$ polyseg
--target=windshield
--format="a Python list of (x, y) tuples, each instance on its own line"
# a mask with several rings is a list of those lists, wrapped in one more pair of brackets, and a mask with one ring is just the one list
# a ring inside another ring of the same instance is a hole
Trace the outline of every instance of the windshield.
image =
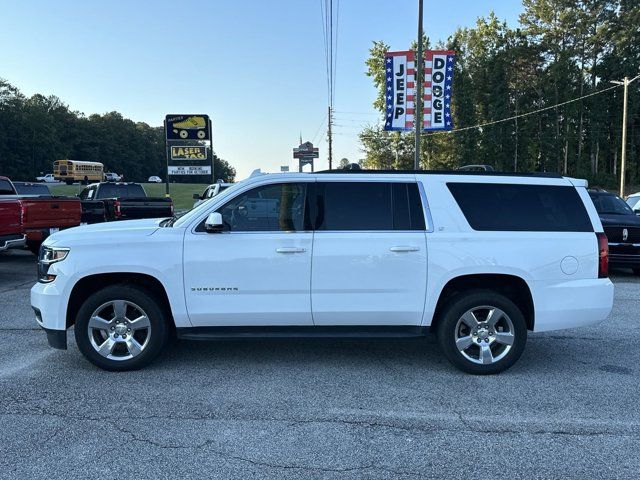
[(620, 215), (633, 214), (634, 212), (624, 200), (614, 195), (593, 195), (592, 198), (597, 211), (600, 214), (616, 214)]
[(179, 227), (183, 226), (187, 224), (194, 218), (200, 215), (201, 212), (205, 210), (212, 200), (218, 201), (225, 198), (230, 195), (233, 195), (236, 190), (242, 185), (244, 185), (244, 181), (241, 181), (225, 189), (224, 191), (213, 197), (204, 201), (188, 212), (182, 216), (173, 223), (173, 226)]

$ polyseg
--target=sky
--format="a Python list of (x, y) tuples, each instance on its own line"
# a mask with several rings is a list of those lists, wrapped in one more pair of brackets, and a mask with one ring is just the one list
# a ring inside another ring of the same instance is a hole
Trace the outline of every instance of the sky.
[[(167, 113), (206, 113), (213, 121), (213, 150), (237, 169), (239, 180), (258, 167), (265, 171), (279, 171), (282, 164), (296, 169), (291, 150), (299, 144), (299, 136), (321, 148), (316, 170), (328, 168), (326, 133), (327, 101), (326, 72), (320, 0), (272, 0), (268, 1), (128, 0), (91, 1), (83, 0), (0, 0), (0, 75), (29, 96), (33, 94), (56, 95), (73, 110), (89, 114), (116, 111), (133, 120), (159, 127)], [(369, 48), (374, 40), (384, 40), (394, 50), (406, 50), (417, 36), (417, 0), (333, 0), (338, 13), (333, 156), (336, 162), (345, 157), (354, 162), (363, 157), (357, 134), (364, 125), (378, 123), (379, 116), (371, 106), (376, 94), (371, 79), (365, 75)], [(424, 29), (433, 42), (446, 39), (459, 27), (473, 26), (477, 18), (495, 11), (498, 17), (514, 26), (523, 7), (519, 0), (465, 0), (445, 1), (425, 0)]]

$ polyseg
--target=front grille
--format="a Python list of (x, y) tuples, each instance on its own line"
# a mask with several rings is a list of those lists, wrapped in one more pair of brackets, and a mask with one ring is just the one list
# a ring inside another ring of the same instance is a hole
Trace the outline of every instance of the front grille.
[[(636, 227), (624, 227), (615, 226), (611, 227), (604, 227), (604, 231), (607, 236), (609, 242), (618, 243), (640, 243), (640, 228)], [(628, 233), (627, 239), (623, 240), (623, 230), (626, 229)]]

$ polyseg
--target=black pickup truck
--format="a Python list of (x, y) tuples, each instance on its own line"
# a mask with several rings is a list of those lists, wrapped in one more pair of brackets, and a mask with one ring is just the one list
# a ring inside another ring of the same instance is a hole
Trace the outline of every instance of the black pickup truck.
[(636, 215), (624, 200), (616, 195), (602, 190), (590, 190), (589, 195), (593, 201), (608, 239), (609, 251), (609, 262), (612, 267), (631, 268), (636, 275), (640, 275), (640, 216)]
[(82, 202), (82, 223), (96, 223), (106, 221), (151, 218), (171, 217), (173, 213), (173, 206), (171, 198), (157, 197), (148, 197), (142, 185), (136, 183), (102, 182), (103, 183), (92, 184), (83, 189), (78, 196)]

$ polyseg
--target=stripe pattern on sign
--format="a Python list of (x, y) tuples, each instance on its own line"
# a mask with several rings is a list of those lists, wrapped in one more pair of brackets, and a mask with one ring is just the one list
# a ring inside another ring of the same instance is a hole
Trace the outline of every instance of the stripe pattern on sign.
[(388, 131), (403, 131), (410, 130), (414, 127), (415, 107), (415, 69), (414, 52), (410, 51), (385, 52), (385, 73), (386, 77), (385, 86), (385, 124), (384, 129)]

